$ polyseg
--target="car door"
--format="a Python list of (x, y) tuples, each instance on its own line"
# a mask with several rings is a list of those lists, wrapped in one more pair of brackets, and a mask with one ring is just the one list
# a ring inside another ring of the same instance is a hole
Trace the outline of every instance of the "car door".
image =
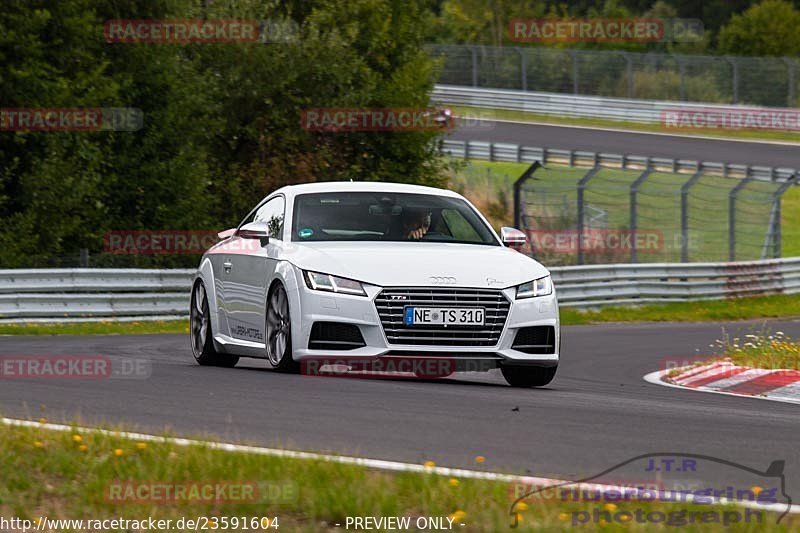
[(226, 311), (232, 337), (237, 339), (260, 343), (264, 343), (265, 318), (264, 320), (267, 285), (276, 267), (278, 254), (282, 248), (283, 223), (285, 211), (285, 198), (281, 195), (269, 199), (256, 209), (242, 224), (261, 221), (267, 223), (270, 229), (269, 242), (263, 247), (259, 239), (244, 239), (237, 235), (229, 253), (224, 260), (223, 268), (226, 281)]

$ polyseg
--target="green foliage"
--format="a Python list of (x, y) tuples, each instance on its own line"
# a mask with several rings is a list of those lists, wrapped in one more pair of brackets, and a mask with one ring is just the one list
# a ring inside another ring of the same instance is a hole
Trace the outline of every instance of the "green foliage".
[[(425, 107), (434, 78), (433, 64), (422, 48), (430, 19), (424, 0), (327, 0), (315, 3), (297, 2), (171, 0), (118, 2), (114, 0), (9, 0), (0, 12), (0, 100), (6, 108), (131, 107), (142, 109), (145, 127), (135, 132), (0, 132), (0, 267), (57, 265), (59, 257), (76, 256), (79, 247), (101, 252), (103, 235), (109, 230), (222, 228), (236, 224), (259, 199), (281, 185), (314, 180), (366, 179), (442, 185), (442, 164), (434, 149), (432, 132), (378, 133), (324, 133), (304, 131), (299, 123), (302, 110), (314, 107)], [(140, 44), (106, 43), (103, 34), (103, 22), (113, 19), (201, 19), (293, 20), (300, 32), (287, 41), (270, 43)], [(150, 257), (150, 264), (169, 266), (177, 259)]]
[(766, 56), (795, 56), (800, 55), (800, 35), (796, 32), (800, 22), (800, 13), (791, 3), (784, 0), (763, 0), (762, 2), (749, 8), (742, 15), (734, 15), (730, 22), (721, 29), (719, 39), (719, 52), (737, 55)]

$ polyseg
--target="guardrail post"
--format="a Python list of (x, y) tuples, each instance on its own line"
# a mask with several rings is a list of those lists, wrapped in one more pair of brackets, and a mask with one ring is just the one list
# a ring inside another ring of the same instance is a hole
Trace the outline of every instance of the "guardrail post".
[(646, 162), (647, 168), (631, 185), (630, 190), (630, 225), (631, 249), (630, 259), (632, 263), (637, 263), (636, 233), (638, 228), (637, 219), (637, 196), (639, 188), (643, 185), (646, 180), (653, 172), (649, 157)]
[(584, 264), (583, 240), (584, 226), (584, 193), (590, 180), (602, 169), (602, 167), (596, 166), (585, 174), (578, 183), (577, 192), (577, 263), (580, 265)]
[(732, 262), (736, 260), (736, 200), (739, 193), (749, 182), (755, 179), (751, 172), (749, 165), (746, 171), (746, 176), (730, 191), (729, 196), (728, 214), (729, 218), (729, 261)]
[(539, 161), (534, 161), (514, 183), (513, 187), (514, 209), (514, 224), (517, 229), (522, 229), (521, 219), (522, 215), (521, 202), (521, 188), (524, 182), (528, 180), (542, 165)]
[(703, 169), (698, 169), (692, 177), (685, 183), (681, 186), (681, 262), (685, 263), (689, 261), (688, 250), (688, 200), (689, 190), (703, 175)]
[(80, 259), (79, 261), (80, 267), (84, 268), (88, 268), (89, 266), (89, 250), (86, 248), (81, 248), (80, 251)]

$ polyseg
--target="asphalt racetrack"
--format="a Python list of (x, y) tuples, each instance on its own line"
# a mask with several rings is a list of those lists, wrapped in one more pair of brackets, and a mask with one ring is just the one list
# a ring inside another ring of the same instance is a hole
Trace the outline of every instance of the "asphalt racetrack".
[[(0, 356), (78, 354), (149, 360), (152, 372), (145, 379), (0, 379), (0, 415), (86, 424), (119, 424), (130, 430), (160, 432), (167, 428), (183, 436), (215, 437), (221, 440), (418, 463), (432, 459), (438, 465), (570, 479), (585, 477), (643, 453), (703, 453), (764, 470), (775, 459), (786, 459), (787, 487), (800, 489), (800, 424), (797, 405), (674, 389), (644, 382), (643, 375), (663, 367), (665, 358), (709, 354), (709, 345), (721, 336), (722, 324), (643, 324), (563, 327), (562, 362), (552, 385), (541, 389), (511, 389), (497, 373), (463, 374), (440, 380), (392, 379), (352, 379), (280, 374), (267, 369), (267, 361), (243, 358), (235, 369), (196, 366), (185, 335), (0, 337)], [(769, 322), (769, 329), (800, 338), (800, 320)], [(761, 328), (762, 323), (727, 324), (729, 333), (744, 334)], [(473, 459), (480, 454), (487, 460), (478, 466)]]
[(453, 140), (489, 141), (527, 146), (656, 157), (671, 158), (699, 161), (800, 169), (800, 145), (722, 140), (674, 135), (664, 135), (550, 125), (484, 121), (478, 126), (471, 127), (462, 125), (447, 137)]

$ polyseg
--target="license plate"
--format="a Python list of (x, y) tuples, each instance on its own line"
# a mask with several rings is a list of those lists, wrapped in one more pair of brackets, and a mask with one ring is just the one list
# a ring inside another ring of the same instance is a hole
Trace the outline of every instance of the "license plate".
[(408, 306), (404, 308), (404, 323), (406, 326), (419, 325), (484, 325), (485, 317), (485, 308), (451, 308), (417, 307)]

